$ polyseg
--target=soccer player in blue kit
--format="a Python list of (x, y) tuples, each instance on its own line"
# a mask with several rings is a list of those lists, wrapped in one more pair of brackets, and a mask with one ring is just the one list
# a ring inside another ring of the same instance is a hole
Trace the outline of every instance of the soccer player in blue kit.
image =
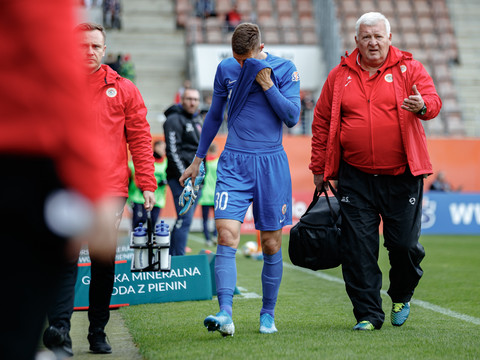
[(252, 202), (255, 226), (260, 232), (264, 261), (262, 273), (263, 304), (260, 314), (260, 333), (273, 333), (277, 331), (274, 320), (274, 311), (283, 271), (281, 244), (283, 226), (291, 224), (292, 216), (291, 180), (288, 160), (282, 144), (282, 132), (283, 124), (291, 128), (298, 122), (300, 113), (300, 86), (298, 72), (292, 62), (264, 52), (260, 31), (256, 24), (242, 23), (236, 27), (232, 37), (232, 48), (233, 56), (224, 60), (218, 65), (214, 82), (214, 89), (211, 107), (206, 117), (195, 159), (180, 178), (181, 185), (189, 178), (194, 184), (201, 163), (223, 120), (224, 109), (228, 101), (228, 135), (225, 147), (219, 159), (215, 195), (215, 218), (218, 235), (218, 242), (215, 266), (215, 277), (220, 311), (215, 315), (210, 315), (203, 322), (209, 331), (217, 330), (224, 336), (232, 336), (235, 330), (232, 315), (233, 296), (237, 277), (235, 257), (240, 240), (240, 229), (248, 208)]

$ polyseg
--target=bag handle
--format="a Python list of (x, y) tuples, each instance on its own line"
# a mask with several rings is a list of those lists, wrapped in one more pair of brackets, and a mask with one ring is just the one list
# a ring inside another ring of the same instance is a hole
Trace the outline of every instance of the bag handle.
[[(327, 190), (324, 186), (323, 188), (323, 192), (324, 191), (327, 202), (328, 205), (333, 219), (338, 219), (339, 215), (340, 214), (336, 214), (331, 205), (328, 194), (327, 195)], [(330, 181), (327, 181), (328, 185), (328, 186), (337, 200), (338, 200), (338, 196), (336, 191)]]
[[(315, 189), (312, 201), (305, 212), (306, 215), (314, 206), (315, 206), (319, 199), (321, 194), (323, 193), (325, 195), (327, 203), (333, 219), (338, 218), (339, 214), (336, 214), (331, 205), (327, 191), (328, 190), (324, 187), (321, 188), (323, 189), (319, 192)], [(334, 188), (330, 181), (327, 181), (328, 185), (334, 196), (338, 199), (337, 191)]]

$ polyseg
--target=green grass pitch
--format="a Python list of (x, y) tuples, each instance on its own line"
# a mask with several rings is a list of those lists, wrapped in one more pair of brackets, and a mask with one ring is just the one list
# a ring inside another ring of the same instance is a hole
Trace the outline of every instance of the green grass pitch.
[[(279, 332), (271, 335), (263, 335), (258, 333), (261, 298), (254, 296), (234, 296), (233, 315), (236, 331), (234, 337), (222, 338), (218, 332), (208, 333), (202, 324), (205, 317), (218, 311), (218, 300), (140, 305), (122, 308), (121, 312), (134, 339), (145, 359), (387, 359), (480, 359), (480, 236), (422, 236), (420, 241), (426, 249), (426, 256), (422, 263), (424, 274), (412, 300), (410, 317), (402, 327), (393, 327), (390, 323), (391, 300), (383, 293), (383, 303), (386, 319), (382, 330), (366, 333), (353, 331), (354, 319), (351, 305), (344, 288), (340, 268), (318, 272), (306, 271), (291, 265), (288, 256), (288, 236), (284, 236), (283, 244), (284, 272), (276, 309), (275, 321)], [(242, 294), (261, 295), (260, 277), (262, 262), (237, 254), (238, 287), (242, 289)], [(388, 288), (388, 260), (386, 250), (381, 246), (379, 263), (384, 275), (383, 290)], [(203, 247), (203, 235), (195, 233), (190, 235), (189, 244), (193, 254), (197, 254)], [(250, 235), (242, 235), (242, 243), (256, 238)]]

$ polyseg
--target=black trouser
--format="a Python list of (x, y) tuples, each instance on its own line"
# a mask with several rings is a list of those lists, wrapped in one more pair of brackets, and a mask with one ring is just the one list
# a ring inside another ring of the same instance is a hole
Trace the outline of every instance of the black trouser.
[(67, 243), (65, 239), (54, 234), (49, 230), (44, 220), (44, 206), (47, 196), (52, 192), (62, 187), (52, 160), (43, 158), (0, 155), (0, 162), (0, 196), (3, 204), (0, 208), (0, 239), (2, 254), (0, 261), (0, 272), (2, 276), (2, 294), (0, 298), (0, 307), (2, 311), (2, 325), (0, 329), (0, 359), (34, 359), (48, 307), (55, 297), (58, 286), (60, 270), (65, 260), (65, 248)]
[(389, 273), (390, 283), (388, 293), (393, 302), (409, 302), (423, 273), (419, 265), (425, 254), (423, 247), (418, 241), (421, 229), (423, 180), (421, 176), (414, 177), (408, 169), (404, 174), (396, 176), (367, 174), (343, 162), (340, 166), (338, 186), (338, 192), (342, 214), (342, 246), (343, 258), (342, 269), (347, 291), (353, 305), (353, 309), (357, 322), (368, 320), (378, 329), (382, 326), (385, 316), (382, 307), (380, 292), (382, 284), (382, 274), (377, 264), (379, 251), (379, 230), (380, 220), (383, 220), (384, 245), (388, 251), (391, 268)]
[[(112, 252), (111, 257), (108, 261), (103, 260), (99, 262), (91, 251), (90, 253), (91, 265), (91, 274), (89, 292), (89, 302), (88, 317), (90, 322), (89, 331), (98, 328), (104, 329), (109, 319), (109, 307), (114, 284), (115, 268), (115, 252)], [(49, 325), (62, 326), (70, 330), (70, 321), (73, 311), (75, 292), (75, 285), (77, 278), (77, 261), (66, 264), (63, 270), (61, 282), (61, 287), (58, 295), (48, 312)], [(126, 198), (118, 198), (117, 224), (121, 218)]]

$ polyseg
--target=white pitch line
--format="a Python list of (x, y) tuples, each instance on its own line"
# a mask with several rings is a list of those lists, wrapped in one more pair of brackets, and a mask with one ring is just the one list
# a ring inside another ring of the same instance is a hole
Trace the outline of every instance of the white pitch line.
[[(463, 314), (432, 304), (428, 302), (416, 299), (412, 299), (411, 303), (429, 310), (454, 318), (478, 325), (480, 325), (480, 318), (475, 317)], [(312, 275), (325, 280), (341, 284), (345, 284), (342, 279), (319, 272), (303, 268), (284, 262), (284, 267), (292, 269)], [(384, 295), (388, 295), (386, 291), (382, 289), (381, 293)]]
[[(425, 301), (416, 299), (412, 299), (411, 303), (424, 308), (450, 317), (468, 322), (476, 325), (480, 325), (480, 318), (478, 318), (464, 314), (456, 312), (446, 308), (436, 305), (430, 303)], [(307, 269), (292, 265), (292, 264), (283, 262), (284, 267), (292, 269), (309, 274), (328, 281), (344, 285), (344, 281), (337, 277)], [(202, 239), (204, 238), (191, 234), (188, 237), (197, 242), (202, 243), (206, 240)], [(386, 291), (382, 289), (381, 293), (384, 295), (388, 295)], [(257, 295), (258, 294), (252, 293), (253, 294)]]

